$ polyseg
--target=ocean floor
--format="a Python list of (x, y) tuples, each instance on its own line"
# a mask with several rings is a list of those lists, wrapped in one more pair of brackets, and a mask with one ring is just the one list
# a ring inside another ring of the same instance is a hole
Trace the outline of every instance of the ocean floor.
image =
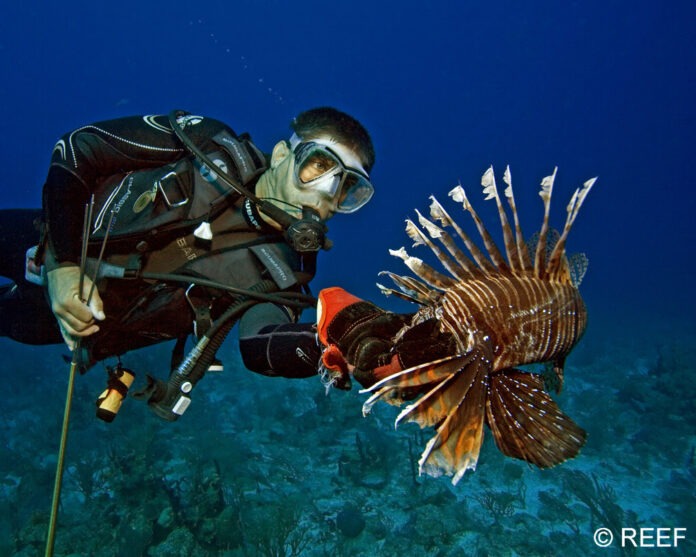
[[(366, 419), (360, 414), (364, 396), (356, 391), (326, 393), (318, 378), (298, 381), (261, 377), (244, 370), (232, 341), (223, 346), (225, 372), (209, 375), (194, 389), (192, 406), (176, 424), (161, 421), (140, 401), (128, 398), (113, 424), (96, 420), (94, 402), (106, 383), (102, 365), (77, 378), (55, 548), (57, 556), (335, 556), (352, 555), (419, 556), (696, 555), (696, 344), (693, 330), (673, 324), (657, 329), (652, 325), (617, 328), (593, 319), (589, 332), (567, 362), (565, 391), (556, 398), (563, 410), (588, 431), (588, 441), (578, 458), (549, 470), (539, 470), (500, 454), (488, 433), (476, 472), (469, 472), (454, 488), (447, 478), (418, 477), (416, 463), (429, 435), (409, 423), (394, 431), (395, 408), (379, 406)], [(43, 554), (50, 508), (68, 372), (61, 347), (32, 348), (1, 340), (4, 395), (0, 417), (5, 435), (0, 458), (0, 555), (31, 556)], [(163, 376), (169, 361), (168, 345), (127, 355), (122, 363), (137, 372), (136, 387), (142, 385), (146, 372)], [(643, 529), (643, 550), (619, 541), (623, 528)], [(608, 548), (599, 548), (593, 537), (598, 528), (609, 528), (615, 538)]]

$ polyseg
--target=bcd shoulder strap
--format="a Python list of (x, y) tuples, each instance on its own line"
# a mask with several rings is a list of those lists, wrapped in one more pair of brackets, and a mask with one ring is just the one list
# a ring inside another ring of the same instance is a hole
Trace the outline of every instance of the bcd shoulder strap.
[(260, 176), (267, 168), (266, 160), (264, 155), (252, 141), (248, 133), (244, 133), (237, 137), (233, 135), (227, 130), (223, 130), (213, 137), (213, 141), (222, 147), (230, 156), (234, 162), (242, 184), (244, 185), (248, 184)]
[(219, 178), (218, 173), (235, 176), (244, 185), (252, 185), (267, 168), (266, 158), (245, 133), (238, 137), (226, 126), (210, 138), (205, 156), (216, 168), (207, 167), (192, 155), (161, 167), (112, 176), (102, 181), (95, 193), (95, 217), (90, 244), (92, 253), (99, 246), (110, 221), (108, 252), (122, 253), (135, 251), (146, 252), (162, 247), (172, 240), (193, 230), (203, 222), (211, 222), (239, 199), (240, 195)]

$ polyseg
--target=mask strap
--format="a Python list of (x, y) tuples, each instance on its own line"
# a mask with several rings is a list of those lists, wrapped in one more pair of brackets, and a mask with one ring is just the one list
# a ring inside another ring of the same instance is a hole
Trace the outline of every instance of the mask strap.
[(302, 142), (302, 140), (297, 134), (293, 132), (293, 133), (289, 140), (289, 144), (292, 151)]

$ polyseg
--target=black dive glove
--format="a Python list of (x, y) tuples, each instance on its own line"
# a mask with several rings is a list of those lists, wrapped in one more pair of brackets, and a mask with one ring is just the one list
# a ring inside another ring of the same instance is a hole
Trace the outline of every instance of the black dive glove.
[(339, 288), (330, 288), (320, 291), (318, 314), (318, 334), (320, 342), (324, 347), (322, 359), (325, 369), (344, 379), (349, 371), (363, 387), (368, 387), (382, 379), (409, 367), (442, 357), (456, 348), (452, 335), (440, 332), (437, 320), (429, 320), (408, 329), (396, 340), (397, 334), (412, 320), (412, 315), (387, 312), (373, 304), (360, 299)]

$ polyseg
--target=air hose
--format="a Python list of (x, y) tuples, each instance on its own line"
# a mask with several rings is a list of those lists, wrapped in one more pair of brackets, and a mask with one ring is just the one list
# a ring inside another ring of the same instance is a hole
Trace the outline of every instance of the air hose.
[[(261, 290), (257, 287), (248, 288), (239, 288), (204, 278), (185, 274), (141, 272), (136, 276), (139, 278), (167, 282), (177, 282), (187, 284), (193, 284), (225, 291), (242, 297), (239, 299), (254, 299), (259, 302), (267, 302), (301, 308), (314, 307), (318, 300), (312, 296), (298, 292), (278, 292), (273, 281), (265, 281), (259, 284), (270, 283), (266, 290)], [(123, 268), (117, 268), (122, 272)]]
[[(148, 404), (153, 412), (158, 416), (168, 421), (174, 421), (185, 412), (191, 402), (190, 393), (200, 379), (202, 379), (214, 359), (217, 352), (231, 329), (244, 312), (252, 306), (259, 303), (259, 299), (244, 297), (234, 302), (212, 325), (205, 335), (200, 338), (195, 346), (177, 368), (173, 370), (167, 382), (149, 377), (150, 384), (146, 390), (150, 395)], [(256, 284), (250, 290), (255, 293), (269, 292), (278, 288), (273, 281), (267, 280)]]
[(222, 169), (215, 165), (187, 135), (177, 121), (177, 118), (188, 114), (184, 111), (178, 110), (173, 110), (168, 114), (168, 119), (173, 132), (186, 148), (190, 152), (194, 155), (204, 164), (210, 169), (214, 169), (217, 176), (221, 180), (229, 187), (233, 190), (246, 198), (250, 199), (260, 210), (269, 216), (278, 223), (285, 229), (291, 226), (297, 220), (286, 212), (267, 201), (259, 198), (253, 193), (236, 181)]

